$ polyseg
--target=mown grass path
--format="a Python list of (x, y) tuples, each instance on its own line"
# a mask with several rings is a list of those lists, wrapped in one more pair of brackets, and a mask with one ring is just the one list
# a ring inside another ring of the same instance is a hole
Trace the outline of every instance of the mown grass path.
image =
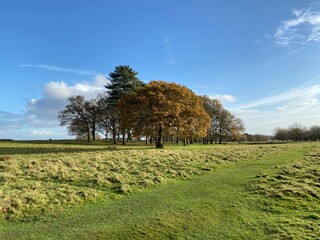
[(264, 226), (268, 224), (268, 216), (255, 205), (255, 197), (250, 191), (250, 185), (255, 176), (262, 172), (266, 173), (274, 170), (275, 167), (300, 158), (311, 149), (301, 145), (297, 145), (297, 149), (269, 158), (267, 157), (258, 161), (243, 162), (224, 167), (206, 175), (186, 181), (171, 182), (127, 197), (122, 199), (89, 204), (75, 210), (66, 211), (56, 217), (30, 223), (8, 223), (0, 228), (0, 239), (269, 239), (264, 230)]

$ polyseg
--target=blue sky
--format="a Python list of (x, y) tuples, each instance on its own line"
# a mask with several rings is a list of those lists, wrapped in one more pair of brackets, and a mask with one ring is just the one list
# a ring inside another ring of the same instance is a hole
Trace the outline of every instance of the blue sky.
[(0, 82), (1, 86), (0, 117), (0, 138), (27, 139), (69, 138), (65, 129), (58, 126), (57, 113), (65, 106), (67, 97), (77, 94), (92, 98), (104, 90), (108, 74), (118, 65), (129, 65), (139, 73), (139, 78), (146, 82), (153, 80), (164, 80), (185, 85), (198, 94), (205, 94), (220, 99), (228, 110), (244, 120), (247, 132), (252, 133), (272, 134), (275, 127), (286, 127), (295, 122), (308, 126), (320, 124), (320, 2), (303, 0), (223, 0), (163, 0), (159, 1), (141, 0), (76, 0), (65, 1), (33, 0), (1, 0), (0, 5)]

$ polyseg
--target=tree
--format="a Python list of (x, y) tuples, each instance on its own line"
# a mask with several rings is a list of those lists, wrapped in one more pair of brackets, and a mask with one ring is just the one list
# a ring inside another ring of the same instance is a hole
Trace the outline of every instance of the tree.
[(92, 138), (92, 140), (96, 140), (96, 138), (97, 124), (100, 112), (100, 107), (98, 104), (96, 99), (91, 99), (93, 100), (85, 101), (84, 108), (85, 111), (89, 122), (90, 124), (90, 131)]
[(107, 94), (99, 94), (96, 100), (98, 107), (97, 124), (97, 131), (98, 131), (106, 137), (106, 142), (107, 142), (110, 129), (113, 130), (111, 124), (111, 117), (112, 115), (110, 107), (108, 103), (108, 101)]
[(320, 127), (319, 125), (315, 125), (311, 127), (310, 130), (310, 136), (312, 141), (319, 141), (320, 139)]
[(223, 108), (223, 107), (220, 101), (216, 99), (212, 99), (205, 95), (201, 97), (203, 101), (203, 106), (206, 111), (210, 117), (211, 121), (211, 125), (207, 137), (212, 144), (213, 141), (221, 143), (223, 138), (229, 138), (234, 141), (239, 141), (245, 129), (243, 122), (240, 118), (237, 118), (227, 110)]
[(128, 93), (135, 92), (137, 88), (143, 87), (144, 83), (137, 77), (138, 72), (136, 72), (130, 67), (126, 65), (122, 65), (124, 66), (116, 66), (114, 71), (109, 74), (109, 77), (110, 83), (105, 86), (108, 90), (108, 94), (109, 94), (108, 98), (110, 105), (116, 107), (122, 95)]
[(200, 136), (201, 137), (207, 134), (207, 130), (210, 126), (210, 118), (203, 108), (202, 104), (202, 100), (186, 87), (173, 83), (169, 83), (162, 81), (152, 81), (144, 87), (140, 89), (135, 93), (124, 95), (119, 102), (119, 106), (122, 122), (121, 121), (122, 128), (132, 128), (135, 135), (146, 134), (144, 135), (155, 134), (157, 138), (156, 148), (163, 148), (163, 134), (165, 133), (179, 136), (184, 138), (196, 136)]
[(238, 118), (233, 115), (232, 115), (230, 131), (231, 139), (234, 141), (241, 141), (241, 139), (245, 130), (244, 124), (242, 120), (243, 119)]
[(291, 140), (295, 141), (296, 142), (301, 141), (303, 139), (305, 131), (306, 131), (305, 126), (304, 128), (301, 124), (295, 123), (289, 127), (288, 130), (289, 135)]
[(274, 131), (274, 139), (278, 140), (279, 141), (288, 141), (290, 139), (288, 130), (286, 129), (280, 128), (276, 128)]
[(94, 141), (96, 138), (96, 136), (98, 117), (100, 109), (95, 99), (87, 101), (85, 99), (83, 96), (77, 95), (79, 96), (74, 96), (69, 98), (69, 103), (63, 110), (59, 112), (58, 118), (61, 126), (68, 126), (69, 134), (78, 136), (79, 137), (86, 135), (89, 143), (91, 139), (91, 136)]
[[(108, 94), (108, 103), (111, 117), (110, 122), (112, 128), (113, 136), (113, 140), (114, 144), (116, 143), (116, 139), (117, 129), (119, 132), (119, 122), (120, 122), (118, 109), (118, 104), (120, 99), (122, 95), (135, 92), (139, 88), (143, 87), (144, 84), (137, 76), (138, 73), (134, 71), (131, 67), (124, 65), (122, 66), (116, 66), (114, 71), (109, 74), (110, 83), (106, 85), (107, 90)], [(125, 130), (122, 131), (123, 139), (123, 145), (125, 142), (124, 140), (125, 136)]]
[(91, 123), (92, 123), (89, 117), (89, 115), (85, 106), (86, 104), (84, 97), (79, 95), (79, 96), (70, 97), (68, 100), (69, 100), (69, 104), (63, 110), (59, 112), (58, 118), (60, 121), (60, 125), (63, 126), (67, 126), (69, 131), (69, 134), (74, 135), (81, 136), (85, 134), (87, 135), (87, 139), (89, 143), (90, 141), (90, 137)]

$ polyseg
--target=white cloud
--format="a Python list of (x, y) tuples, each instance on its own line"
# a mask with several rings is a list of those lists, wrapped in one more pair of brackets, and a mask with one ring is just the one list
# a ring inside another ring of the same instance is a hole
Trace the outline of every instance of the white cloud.
[[(71, 88), (64, 82), (58, 82), (50, 81), (50, 82), (45, 84), (43, 88), (43, 94), (46, 98), (55, 99), (65, 99), (71, 96), (72, 96), (73, 93)], [(35, 101), (33, 100), (31, 101), (35, 103)]]
[(296, 107), (298, 107), (302, 102), (306, 102), (311, 100), (309, 99), (316, 99), (316, 98), (320, 93), (320, 84), (314, 84), (316, 85), (306, 86), (300, 86), (289, 90), (285, 92), (263, 98), (246, 103), (242, 105), (236, 106), (236, 108), (247, 109), (253, 108), (255, 107), (272, 106), (270, 105), (280, 104), (284, 102), (290, 102), (289, 106)]
[(276, 44), (282, 46), (299, 45), (303, 45), (309, 42), (320, 42), (320, 11), (317, 11), (311, 8), (310, 8), (306, 10), (298, 9), (293, 9), (292, 12), (293, 18), (289, 20), (283, 21), (281, 25), (278, 28), (274, 36)]
[(46, 138), (53, 136), (64, 136), (65, 134), (65, 132), (61, 131), (57, 131), (42, 129), (33, 129), (35, 130), (31, 130), (31, 135), (39, 138), (45, 137)]
[[(61, 131), (61, 128), (58, 128), (59, 124), (57, 117), (59, 111), (63, 109), (66, 105), (69, 97), (76, 95), (83, 95), (88, 100), (96, 97), (100, 93), (104, 92), (106, 90), (105, 86), (109, 80), (103, 75), (97, 75), (92, 81), (77, 83), (73, 85), (70, 85), (62, 81), (58, 82), (52, 81), (43, 85), (42, 97), (38, 99), (32, 99), (27, 103), (24, 114), (14, 114), (6, 112), (0, 112), (0, 138), (30, 139), (65, 138), (67, 137), (66, 131)], [(22, 129), (30, 129), (27, 131)]]
[(36, 126), (52, 126), (57, 125), (57, 116), (59, 111), (62, 110), (67, 103), (67, 99), (72, 96), (79, 95), (83, 95), (87, 100), (95, 98), (98, 94), (103, 92), (107, 89), (104, 87), (108, 81), (104, 75), (97, 75), (93, 82), (87, 82), (77, 83), (74, 85), (69, 85), (64, 82), (58, 82), (52, 81), (44, 85), (43, 90), (43, 96), (38, 99), (32, 99), (27, 105), (26, 110), (26, 114), (28, 117), (28, 121), (31, 125)]
[(293, 88), (281, 93), (281, 92), (274, 95), (255, 100), (247, 103), (234, 105), (229, 108), (229, 110), (239, 117), (243, 119), (249, 133), (254, 133), (271, 134), (276, 127), (286, 127), (294, 122), (298, 122), (307, 126), (315, 125), (320, 123), (320, 106), (319, 102), (320, 96), (320, 84), (313, 84), (311, 85), (304, 85)]
[(62, 72), (71, 73), (81, 75), (92, 75), (94, 76), (98, 74), (97, 72), (93, 70), (81, 69), (66, 68), (58, 66), (47, 65), (43, 64), (34, 65), (30, 64), (20, 64), (19, 67), (29, 68), (33, 68), (44, 69), (49, 71)]
[(235, 102), (236, 100), (236, 98), (234, 96), (230, 95), (215, 95), (210, 97), (220, 100), (222, 102)]

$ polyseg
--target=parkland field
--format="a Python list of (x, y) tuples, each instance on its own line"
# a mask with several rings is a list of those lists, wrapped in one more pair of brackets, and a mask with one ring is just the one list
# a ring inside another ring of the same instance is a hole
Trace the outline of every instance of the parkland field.
[(0, 239), (320, 239), (320, 143), (274, 144), (236, 144), (208, 145), (193, 144), (185, 147), (175, 144), (167, 144), (164, 149), (156, 149), (152, 146), (143, 145), (111, 146), (99, 142), (90, 144), (71, 142), (0, 142)]

